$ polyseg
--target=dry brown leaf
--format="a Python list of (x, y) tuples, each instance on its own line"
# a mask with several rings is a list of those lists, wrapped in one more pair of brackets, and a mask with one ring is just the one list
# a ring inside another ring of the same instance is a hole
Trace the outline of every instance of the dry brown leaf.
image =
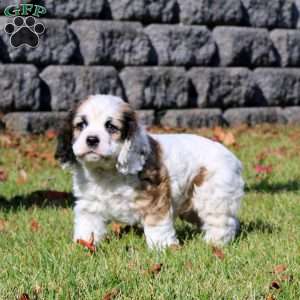
[(234, 136), (232, 132), (228, 132), (225, 136), (223, 141), (224, 145), (228, 146), (235, 145), (236, 143), (235, 137)]
[(187, 261), (184, 266), (186, 266), (184, 267), (188, 270), (192, 270), (193, 266), (192, 262), (191, 261)]
[(55, 130), (49, 129), (51, 130), (46, 131), (45, 135), (48, 140), (52, 140), (56, 138), (57, 136), (57, 132)]
[(30, 228), (32, 232), (37, 232), (40, 228), (40, 224), (34, 219), (32, 219), (30, 223)]
[(112, 229), (112, 231), (116, 237), (120, 238), (122, 230), (122, 228), (121, 224), (117, 223), (112, 223), (111, 227)]
[(105, 293), (105, 294), (102, 299), (103, 300), (111, 300), (115, 298), (120, 292), (119, 289), (115, 288), (113, 288), (113, 289)]
[(8, 177), (8, 174), (5, 170), (1, 169), (0, 170), (0, 182), (4, 182), (7, 181)]
[(30, 298), (28, 294), (27, 293), (23, 293), (23, 295), (22, 293), (18, 299), (19, 300), (30, 300)]
[(271, 282), (270, 287), (272, 289), (280, 289), (280, 283), (276, 280), (275, 280)]
[(153, 264), (149, 269), (144, 271), (143, 273), (146, 274), (155, 275), (159, 274), (162, 268), (163, 264), (159, 263), (155, 263), (157, 264)]
[(292, 282), (293, 280), (293, 276), (291, 275), (285, 274), (280, 276), (280, 280), (284, 282), (284, 281), (288, 282)]
[(6, 228), (7, 222), (4, 220), (0, 219), (0, 232), (2, 232), (6, 230)]
[(212, 247), (212, 252), (214, 256), (218, 257), (220, 260), (224, 260), (225, 256), (224, 252), (222, 251), (223, 250), (215, 246)]
[(255, 172), (258, 174), (271, 174), (273, 171), (273, 166), (269, 165), (264, 165), (258, 164), (256, 165), (255, 166)]
[(82, 239), (78, 239), (76, 242), (81, 245), (88, 249), (91, 253), (95, 253), (96, 251), (96, 247), (94, 243), (94, 234), (92, 231), (91, 237), (89, 241), (86, 241)]
[(273, 270), (273, 273), (276, 274), (282, 273), (282, 272), (286, 271), (287, 267), (285, 264), (280, 264), (276, 266), (275, 266)]
[(171, 244), (169, 247), (170, 250), (173, 251), (178, 251), (182, 249), (182, 246), (178, 244)]
[(13, 136), (5, 134), (6, 135), (0, 135), (0, 144), (2, 148), (14, 148), (20, 145), (20, 139), (18, 138), (14, 138)]
[(276, 300), (275, 296), (271, 294), (269, 294), (266, 296), (266, 300)]
[(163, 265), (161, 263), (157, 263), (153, 265), (152, 265), (149, 270), (150, 273), (154, 274), (158, 274), (160, 272)]
[(19, 176), (16, 181), (18, 185), (25, 184), (28, 180), (28, 175), (25, 170), (24, 171), (23, 169), (19, 171)]
[(222, 143), (227, 146), (234, 145), (236, 144), (236, 140), (233, 133), (231, 131), (227, 132), (222, 128), (220, 127), (215, 127), (213, 131), (213, 135), (214, 139)]

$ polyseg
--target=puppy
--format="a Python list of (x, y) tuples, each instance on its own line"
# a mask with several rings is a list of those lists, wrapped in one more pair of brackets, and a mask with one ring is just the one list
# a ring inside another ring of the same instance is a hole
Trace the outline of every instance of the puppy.
[(206, 241), (218, 245), (226, 244), (234, 238), (239, 227), (237, 215), (243, 193), (244, 182), (241, 175), (242, 167), (239, 160), (221, 144), (199, 136), (187, 134), (148, 134), (138, 122), (135, 112), (120, 98), (108, 95), (94, 95), (81, 102), (71, 114), (66, 126), (59, 134), (56, 157), (64, 165), (70, 165), (73, 175), (73, 191), (76, 199), (74, 240), (89, 240), (93, 234), (96, 244), (105, 236), (107, 225), (111, 220), (129, 224), (142, 224), (148, 247), (160, 249), (178, 243), (174, 226), (174, 219), (178, 216), (201, 226)]

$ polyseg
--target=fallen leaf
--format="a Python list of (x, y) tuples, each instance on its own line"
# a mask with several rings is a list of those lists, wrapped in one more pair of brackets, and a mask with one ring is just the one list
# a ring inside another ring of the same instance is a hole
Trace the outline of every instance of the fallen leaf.
[(38, 285), (36, 285), (33, 290), (33, 292), (36, 296), (42, 292), (42, 287)]
[(170, 250), (173, 251), (178, 251), (182, 249), (182, 246), (178, 244), (171, 244), (169, 247)]
[(273, 273), (276, 274), (282, 273), (282, 272), (286, 271), (287, 267), (285, 264), (280, 264), (276, 266), (275, 266), (273, 270)]
[(285, 275), (281, 275), (280, 278), (281, 281), (292, 282), (293, 280), (293, 276), (292, 275), (284, 274)]
[(0, 232), (2, 232), (6, 230), (6, 228), (7, 222), (1, 219), (0, 220)]
[(48, 140), (52, 140), (56, 138), (57, 136), (57, 132), (54, 130), (49, 130), (47, 131), (46, 131), (45, 135)]
[(1, 147), (6, 148), (14, 148), (20, 145), (20, 139), (18, 138), (16, 138), (11, 135), (10, 135), (4, 134), (6, 135), (0, 135), (0, 143)]
[(30, 298), (28, 294), (27, 293), (23, 293), (23, 295), (22, 293), (18, 299), (19, 300), (30, 300)]
[(275, 296), (271, 294), (268, 294), (266, 298), (266, 300), (276, 300)]
[(212, 247), (212, 252), (214, 256), (218, 257), (220, 260), (224, 260), (225, 256), (224, 252), (219, 248), (215, 246)]
[(112, 231), (116, 237), (120, 238), (121, 234), (122, 228), (121, 224), (117, 223), (112, 223), (111, 227), (112, 229)]
[(109, 291), (106, 293), (105, 294), (102, 299), (103, 300), (111, 300), (115, 298), (119, 293), (120, 292), (119, 289), (115, 288), (113, 289), (110, 291)]
[(20, 184), (25, 184), (28, 180), (28, 175), (25, 170), (24, 171), (23, 169), (19, 171), (19, 177), (18, 177), (16, 182), (18, 183), (16, 184), (22, 185)]
[(4, 182), (7, 181), (8, 177), (8, 175), (6, 171), (2, 169), (0, 169), (0, 182)]
[(186, 266), (184, 267), (188, 270), (192, 270), (193, 266), (192, 262), (191, 261), (187, 261), (184, 266)]
[(136, 261), (132, 260), (128, 262), (128, 268), (131, 270), (135, 269), (137, 266)]
[(277, 281), (275, 280), (271, 282), (270, 288), (273, 289), (280, 289), (280, 283)]
[(229, 131), (230, 132), (226, 132), (223, 128), (219, 127), (215, 127), (213, 131), (213, 138), (219, 142), (223, 143), (224, 145), (228, 146), (236, 144), (236, 140), (233, 133)]
[(30, 228), (32, 232), (37, 232), (40, 228), (40, 224), (34, 219), (32, 219), (30, 223)]
[(94, 244), (94, 233), (92, 232), (90, 240), (88, 241), (82, 239), (78, 239), (76, 242), (81, 245), (88, 249), (91, 253), (95, 253), (96, 252), (96, 248)]
[(269, 174), (273, 172), (273, 167), (270, 165), (261, 165), (259, 164), (255, 166), (255, 172), (258, 174)]
[(155, 263), (157, 264), (153, 264), (149, 269), (144, 271), (143, 273), (146, 274), (155, 275), (159, 274), (162, 268), (163, 264), (159, 263)]

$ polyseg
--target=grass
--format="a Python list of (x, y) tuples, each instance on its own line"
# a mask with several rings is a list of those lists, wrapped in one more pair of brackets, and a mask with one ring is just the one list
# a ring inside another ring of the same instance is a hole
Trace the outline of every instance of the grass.
[[(72, 199), (65, 194), (52, 191), (70, 192), (71, 180), (70, 175), (62, 171), (52, 157), (55, 141), (51, 135), (44, 137), (24, 137), (20, 138), (9, 135), (0, 135), (0, 169), (5, 176), (0, 183), (0, 299), (16, 299), (26, 292), (33, 299), (234, 299), (300, 299), (300, 128), (286, 127), (262, 126), (252, 129), (242, 128), (232, 129), (237, 144), (230, 147), (244, 163), (245, 170), (244, 176), (247, 183), (246, 194), (240, 215), (241, 231), (237, 239), (231, 244), (220, 250), (213, 251), (211, 246), (204, 243), (200, 234), (189, 224), (177, 220), (176, 227), (183, 246), (179, 249), (169, 249), (161, 253), (147, 250), (143, 235), (133, 229), (119, 237), (111, 231), (96, 253), (92, 254), (82, 247), (72, 243)], [(209, 130), (199, 130), (195, 132), (211, 137), (213, 132)], [(255, 166), (270, 166), (264, 171), (255, 170)], [(283, 264), (284, 271), (274, 267)]]

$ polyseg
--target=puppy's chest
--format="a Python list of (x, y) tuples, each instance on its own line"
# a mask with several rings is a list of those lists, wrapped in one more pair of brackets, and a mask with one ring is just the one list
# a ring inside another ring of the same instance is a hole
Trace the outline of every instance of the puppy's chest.
[(140, 217), (135, 207), (136, 205), (136, 200), (140, 183), (136, 176), (111, 176), (107, 175), (97, 177), (92, 180), (84, 181), (77, 185), (77, 191), (74, 191), (77, 199), (90, 202), (92, 207), (99, 213), (108, 220), (112, 220), (132, 224), (139, 222)]

